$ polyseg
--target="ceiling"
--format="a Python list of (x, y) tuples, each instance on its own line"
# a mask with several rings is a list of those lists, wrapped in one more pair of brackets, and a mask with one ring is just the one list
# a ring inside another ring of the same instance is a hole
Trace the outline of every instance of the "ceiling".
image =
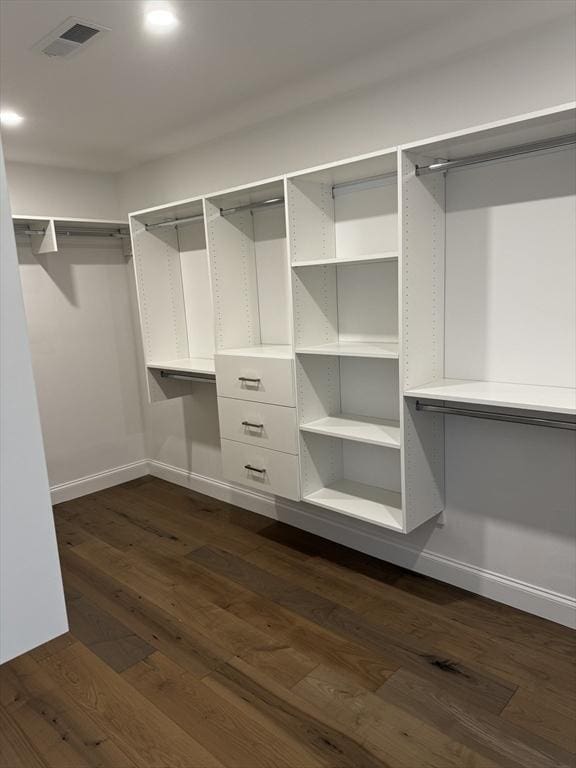
[[(106, 171), (118, 171), (191, 146), (288, 111), (378, 81), (393, 77), (573, 12), (575, 4), (561, 0), (178, 0), (169, 2), (182, 23), (172, 35), (153, 36), (144, 30), (143, 15), (150, 2), (127, 0), (0, 0), (0, 104), (27, 117), (21, 127), (2, 130), (7, 159), (11, 160)], [(31, 49), (34, 44), (71, 15), (109, 27), (111, 31), (71, 59), (51, 59)]]

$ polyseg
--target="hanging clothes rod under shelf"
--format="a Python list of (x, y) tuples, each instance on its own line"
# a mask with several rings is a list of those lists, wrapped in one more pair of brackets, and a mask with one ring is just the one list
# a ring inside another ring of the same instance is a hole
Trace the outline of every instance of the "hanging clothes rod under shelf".
[(160, 372), (161, 378), (166, 378), (205, 383), (215, 383), (215, 374), (205, 374), (207, 375), (193, 373), (181, 372), (176, 372), (161, 370)]
[(452, 160), (439, 160), (427, 166), (416, 166), (416, 176), (426, 175), (431, 173), (442, 172), (446, 172), (452, 169), (502, 159), (508, 158), (548, 149), (565, 147), (571, 145), (576, 144), (576, 133), (566, 135), (527, 144), (514, 146), (508, 148)]
[(175, 227), (180, 226), (199, 221), (204, 219), (204, 213), (178, 219), (174, 219), (151, 224), (145, 224), (145, 228), (147, 231), (164, 228)]
[(281, 196), (258, 202), (244, 204), (226, 209), (220, 209), (220, 216), (226, 216), (247, 210), (251, 211), (257, 209), (273, 207), (279, 206), (284, 204), (284, 197)]
[(455, 415), (501, 421), (571, 430), (576, 432), (576, 421), (568, 421), (516, 414), (502, 413), (449, 406), (434, 405), (424, 404), (417, 400), (416, 403), (416, 410), (421, 411), (438, 413), (446, 415)]
[(392, 171), (386, 173), (349, 181), (336, 183), (332, 185), (332, 194), (334, 197), (340, 194), (346, 194), (347, 190), (358, 189), (369, 189), (384, 185), (389, 181), (397, 178), (397, 171)]
[[(65, 236), (76, 237), (80, 236), (95, 237), (129, 238), (129, 232), (118, 229), (96, 228), (92, 229), (84, 228), (76, 228), (55, 226), (55, 234), (58, 236)], [(46, 234), (46, 229), (42, 228), (38, 229), (32, 229), (15, 226), (15, 232), (17, 235), (36, 236), (42, 236)]]

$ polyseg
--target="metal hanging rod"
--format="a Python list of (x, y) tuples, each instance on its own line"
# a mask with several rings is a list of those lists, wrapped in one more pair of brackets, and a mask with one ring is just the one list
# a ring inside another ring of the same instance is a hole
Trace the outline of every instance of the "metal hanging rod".
[(161, 378), (166, 378), (196, 382), (207, 383), (215, 383), (215, 374), (208, 374), (181, 372), (176, 372), (161, 370), (160, 372)]
[(397, 171), (392, 171), (386, 173), (355, 180), (337, 183), (332, 185), (332, 195), (337, 196), (340, 194), (345, 194), (347, 190), (356, 189), (368, 189), (384, 185), (389, 181), (397, 178)]
[(151, 224), (145, 224), (145, 229), (148, 231), (158, 229), (182, 226), (194, 222), (199, 221), (204, 219), (204, 213), (178, 219), (174, 219)]
[[(97, 237), (103, 236), (123, 239), (129, 237), (129, 233), (121, 229), (93, 228), (85, 228), (77, 227), (75, 228), (69, 227), (55, 226), (55, 232), (57, 236), (71, 236), (76, 237), (80, 236)], [(46, 228), (31, 229), (29, 226), (15, 225), (15, 233), (19, 235), (34, 236), (42, 236), (46, 234)]]
[(576, 144), (576, 133), (522, 145), (519, 145), (500, 150), (470, 156), (454, 160), (439, 160), (427, 166), (416, 166), (416, 176), (426, 175), (431, 173), (440, 172), (446, 172), (452, 169), (487, 162), (494, 160), (503, 159), (548, 149), (558, 148)]
[(91, 229), (60, 227), (56, 226), (55, 231), (57, 236), (74, 237), (82, 236), (91, 237), (108, 237), (124, 239), (125, 238), (129, 238), (129, 233), (119, 229), (111, 229), (97, 228)]
[(420, 401), (416, 401), (416, 411), (434, 412), (449, 415), (455, 415), (492, 420), (555, 428), (576, 431), (576, 421), (569, 421), (545, 418), (517, 414), (502, 413), (449, 406), (422, 404)]
[(225, 209), (220, 208), (220, 215), (225, 216), (230, 215), (247, 210), (251, 211), (257, 209), (274, 207), (279, 206), (284, 204), (284, 197), (281, 196), (258, 202), (245, 204)]
[(41, 236), (45, 234), (45, 229), (33, 229), (15, 226), (15, 233), (19, 235), (36, 236)]

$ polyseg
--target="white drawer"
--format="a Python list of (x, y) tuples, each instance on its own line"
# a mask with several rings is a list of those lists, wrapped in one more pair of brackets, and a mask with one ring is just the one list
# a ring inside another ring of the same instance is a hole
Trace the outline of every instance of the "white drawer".
[(215, 355), (217, 391), (219, 396), (289, 406), (295, 406), (293, 378), (293, 360), (289, 358), (273, 358), (225, 355)]
[(259, 446), (279, 451), (296, 454), (298, 450), (296, 415), (295, 408), (264, 403), (255, 403), (243, 400), (218, 397), (220, 432), (222, 438)]
[(257, 490), (295, 500), (300, 499), (299, 488), (298, 463), (297, 456), (276, 451), (256, 447), (224, 439), (221, 442), (223, 470), (224, 477), (229, 481), (250, 487)]

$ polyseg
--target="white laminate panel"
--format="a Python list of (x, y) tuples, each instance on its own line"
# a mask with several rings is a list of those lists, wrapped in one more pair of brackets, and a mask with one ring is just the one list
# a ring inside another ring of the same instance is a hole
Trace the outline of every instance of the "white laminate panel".
[(295, 408), (228, 398), (218, 397), (218, 406), (221, 437), (227, 439), (297, 455), (298, 449), (296, 414)]
[(223, 397), (229, 397), (246, 400), (289, 406), (294, 406), (295, 402), (293, 378), (293, 360), (289, 359), (223, 355), (217, 354), (215, 359), (218, 396)]
[(257, 490), (295, 500), (299, 500), (298, 458), (294, 455), (248, 445), (228, 440), (222, 439), (222, 460), (224, 477), (232, 482), (247, 486)]

